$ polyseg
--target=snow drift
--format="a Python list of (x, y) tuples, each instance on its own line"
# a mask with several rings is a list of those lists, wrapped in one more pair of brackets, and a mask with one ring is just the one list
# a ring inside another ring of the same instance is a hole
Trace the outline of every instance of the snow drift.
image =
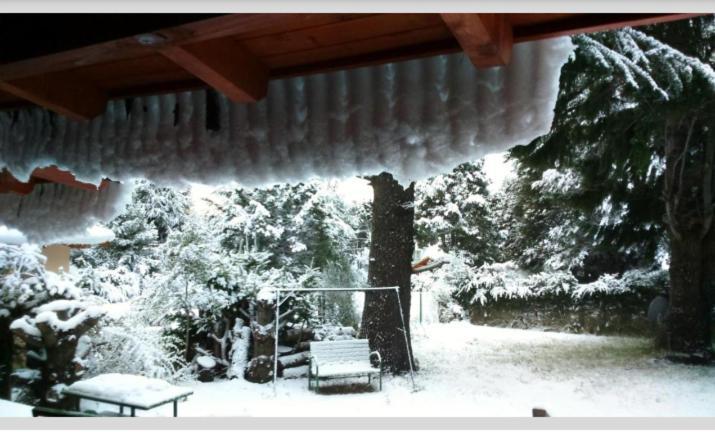
[[(390, 171), (402, 184), (447, 171), (457, 165), (531, 140), (549, 131), (558, 90), (560, 69), (574, 48), (569, 38), (516, 44), (511, 63), (505, 67), (476, 69), (463, 53), (274, 81), (270, 82), (267, 98), (255, 104), (238, 104), (211, 90), (110, 101), (105, 113), (88, 122), (76, 122), (37, 107), (0, 115), (0, 168), (6, 168), (18, 179), (27, 180), (35, 168), (52, 165), (73, 172), (78, 180), (98, 184), (104, 178), (123, 181), (141, 177), (162, 185), (183, 185), (190, 182), (216, 185), (233, 179), (245, 186), (263, 186), (275, 183), (302, 181), (312, 177), (341, 178)], [(23, 213), (36, 213), (34, 227), (49, 213), (37, 200), (36, 205)], [(3, 206), (1, 222), (7, 223), (8, 212)]]

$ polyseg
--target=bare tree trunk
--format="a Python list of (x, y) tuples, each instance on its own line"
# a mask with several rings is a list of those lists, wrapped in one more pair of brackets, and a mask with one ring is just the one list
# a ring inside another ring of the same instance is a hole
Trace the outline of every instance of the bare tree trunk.
[(361, 328), (361, 334), (369, 339), (371, 349), (379, 351), (382, 357), (384, 367), (393, 372), (402, 372), (410, 370), (410, 363), (413, 359), (409, 357), (398, 304), (401, 303), (410, 354), (411, 352), (409, 323), (410, 319), (411, 287), (411, 262), (414, 250), (414, 183), (405, 189), (387, 172), (370, 178), (374, 193), (372, 217), (372, 234), (368, 275), (369, 284), (374, 287), (399, 286), (400, 302), (393, 291), (366, 291)]
[(704, 122), (698, 119), (697, 114), (689, 113), (670, 121), (667, 126), (665, 155), (666, 159), (666, 168), (664, 184), (664, 194), (671, 249), (668, 327), (668, 345), (672, 359), (690, 362), (709, 362), (712, 357), (710, 326), (710, 317), (712, 306), (711, 292), (713, 283), (715, 255), (715, 239), (712, 228), (713, 204), (713, 161), (715, 157), (715, 144), (711, 134), (704, 133), (707, 129)]
[(185, 281), (185, 287), (184, 300), (185, 306), (184, 310), (186, 319), (185, 323), (186, 327), (185, 332), (185, 359), (187, 363), (191, 362), (192, 358), (191, 341), (191, 334), (192, 320), (191, 311), (188, 305), (188, 281)]
[(5, 399), (9, 400), (11, 397), (11, 379), (13, 354), (14, 350), (13, 335), (9, 329), (10, 322), (4, 319), (0, 319), (0, 399)]

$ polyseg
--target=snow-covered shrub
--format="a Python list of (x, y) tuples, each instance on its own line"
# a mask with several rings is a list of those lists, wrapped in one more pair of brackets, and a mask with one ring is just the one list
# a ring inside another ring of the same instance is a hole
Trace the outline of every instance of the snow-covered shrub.
[(474, 269), (469, 263), (469, 256), (462, 254), (446, 254), (437, 247), (430, 247), (423, 251), (424, 255), (434, 260), (445, 261), (444, 265), (433, 270), (418, 273), (412, 276), (413, 292), (429, 293), (437, 305), (437, 316), (440, 322), (447, 322), (462, 319), (466, 316), (463, 308), (469, 304), (469, 299), (465, 297), (463, 293), (471, 292), (475, 289), (474, 282)]
[(53, 300), (62, 299), (72, 299), (81, 297), (81, 291), (74, 285), (71, 277), (65, 273), (59, 274), (47, 271), (44, 266), (46, 258), (41, 253), (39, 247), (32, 245), (17, 245), (0, 244), (0, 397), (10, 397), (10, 385), (15, 347), (14, 340), (10, 328), (10, 323), (28, 313), (34, 308)]
[(596, 281), (580, 284), (570, 271), (547, 271), (532, 273), (521, 270), (512, 262), (481, 266), (476, 272), (473, 286), (477, 288), (469, 292), (471, 296), (471, 318), (477, 322), (492, 325), (502, 325), (517, 326), (525, 328), (535, 326), (557, 327), (564, 331), (603, 333), (608, 331), (641, 334), (647, 329), (645, 313), (649, 300), (663, 290), (668, 274), (662, 270), (630, 270), (621, 275), (603, 274)]
[(70, 271), (74, 278), (76, 285), (82, 289), (85, 293), (99, 297), (111, 303), (125, 302), (140, 294), (141, 290), (142, 275), (124, 266), (120, 266), (109, 268), (102, 266), (96, 268), (89, 266), (83, 266), (81, 267), (73, 267)]
[(80, 298), (81, 292), (75, 285), (73, 280), (65, 274), (57, 274), (46, 270), (44, 266), (46, 258), (41, 252), (38, 246), (26, 244), (20, 245), (14, 245), (0, 244), (0, 293), (0, 318), (22, 314), (52, 299), (69, 298)]
[(462, 286), (461, 290), (466, 290), (472, 295), (471, 302), (483, 305), (489, 302), (498, 300), (521, 299), (564, 296), (574, 299), (597, 295), (608, 296), (627, 294), (636, 294), (640, 291), (654, 292), (664, 285), (665, 275), (664, 270), (645, 270), (641, 269), (629, 270), (620, 276), (609, 274), (602, 275), (594, 282), (579, 284), (577, 279), (568, 271), (555, 271), (532, 273), (527, 272), (521, 269), (513, 262), (504, 263), (486, 264), (477, 269), (472, 276), (470, 283)]
[(164, 330), (154, 313), (137, 307), (128, 309), (127, 313), (117, 319), (106, 319), (92, 343), (93, 350), (87, 365), (87, 375), (94, 376), (105, 373), (122, 373), (138, 375), (174, 381), (180, 380), (185, 374), (183, 359), (176, 352), (171, 350), (164, 335)]
[(481, 263), (495, 259), (498, 253), (497, 246), (497, 229), (490, 211), (490, 196), (487, 188), (488, 180), (484, 172), (482, 160), (474, 163), (465, 163), (458, 166), (448, 173), (435, 176), (427, 180), (417, 182), (415, 186), (415, 240), (418, 246), (436, 245), (445, 251), (452, 253), (466, 252), (470, 254), (472, 261)]
[(94, 328), (106, 311), (100, 306), (88, 304), (77, 300), (56, 300), (34, 308), (31, 314), (23, 316), (13, 321), (10, 328), (16, 336), (22, 339), (28, 347), (27, 355), (41, 371), (42, 380), (41, 399), (46, 402), (53, 402), (54, 398), (50, 391), (53, 386), (70, 384), (82, 376), (86, 365), (85, 358), (89, 354), (87, 333)]
[[(354, 292), (326, 291), (315, 296), (318, 304), (316, 308), (319, 312), (323, 322), (339, 325), (357, 327), (359, 323), (360, 319), (357, 309)], [(325, 288), (341, 288), (365, 286), (360, 279), (362, 275), (358, 273), (356, 266), (350, 266), (336, 262), (329, 262), (321, 273), (321, 286)]]

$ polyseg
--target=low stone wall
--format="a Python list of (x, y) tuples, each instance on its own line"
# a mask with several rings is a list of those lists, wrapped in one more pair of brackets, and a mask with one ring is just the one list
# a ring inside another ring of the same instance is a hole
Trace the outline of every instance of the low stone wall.
[(532, 328), (564, 332), (612, 335), (650, 335), (651, 327), (647, 317), (648, 306), (650, 299), (645, 296), (623, 295), (575, 300), (567, 296), (531, 299), (503, 299), (489, 302), (485, 305), (473, 305), (470, 310), (470, 321), (474, 324), (525, 329)]

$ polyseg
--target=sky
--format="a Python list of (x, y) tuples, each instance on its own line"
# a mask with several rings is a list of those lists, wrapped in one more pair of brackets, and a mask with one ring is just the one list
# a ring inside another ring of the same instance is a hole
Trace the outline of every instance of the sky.
[[(505, 161), (506, 153), (498, 153), (489, 155), (484, 158), (484, 171), (490, 182), (489, 189), (490, 193), (495, 193), (501, 188), (505, 180), (514, 174), (513, 169), (513, 163)], [(357, 203), (369, 201), (372, 199), (372, 190), (367, 181), (361, 178), (354, 177), (343, 180), (333, 180), (336, 193), (343, 198), (346, 202)], [(191, 198), (195, 209), (200, 211), (208, 209), (203, 199), (211, 194), (214, 189), (213, 187), (199, 184), (193, 184), (191, 190)]]
[(514, 176), (514, 165), (512, 161), (505, 161), (506, 153), (497, 153), (495, 154), (491, 154), (484, 157), (484, 172), (490, 181), (489, 192), (491, 193), (495, 193), (503, 186), (504, 181)]

